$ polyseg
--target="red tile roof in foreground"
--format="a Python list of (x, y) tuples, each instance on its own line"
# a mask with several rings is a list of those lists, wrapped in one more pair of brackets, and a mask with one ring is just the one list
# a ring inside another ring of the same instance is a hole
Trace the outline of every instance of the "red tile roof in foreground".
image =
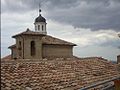
[(95, 57), (97, 58), (88, 58), (84, 59), (74, 58), (58, 58), (51, 60), (47, 59), (39, 60), (30, 60), (6, 61), (1, 62), (1, 89), (4, 90), (29, 90), (26, 88), (29, 88), (31, 90), (77, 90), (85, 86), (88, 86), (94, 83), (97, 83), (102, 81), (111, 79), (117, 77), (119, 77), (120, 75), (116, 68), (116, 65), (112, 63), (102, 59)]

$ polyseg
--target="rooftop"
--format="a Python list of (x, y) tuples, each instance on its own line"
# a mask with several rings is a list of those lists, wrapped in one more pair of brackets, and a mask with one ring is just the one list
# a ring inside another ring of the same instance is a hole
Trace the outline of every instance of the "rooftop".
[(30, 35), (37, 36), (35, 35), (43, 36), (45, 35), (39, 32), (31, 31), (28, 27), (27, 30), (21, 33), (17, 34), (11, 37), (13, 37), (14, 38), (18, 36), (25, 35)]
[(35, 22), (46, 22), (46, 19), (45, 18), (41, 16), (41, 13), (35, 20)]
[[(57, 38), (49, 35), (44, 35), (39, 32), (32, 31), (28, 29), (26, 31), (13, 36), (13, 38), (18, 37), (16, 36), (27, 35), (33, 35), (42, 36), (42, 40), (43, 44), (51, 44), (54, 45), (52, 44), (56, 45), (54, 44), (59, 45), (67, 45), (76, 46), (76, 44), (70, 42), (60, 39)], [(10, 46), (8, 47), (11, 48), (15, 47), (15, 45), (14, 45)]]
[(22, 89), (29, 88), (33, 90), (77, 90), (81, 88), (86, 87), (94, 83), (98, 83), (107, 80), (117, 77), (120, 77), (120, 73), (117, 71), (116, 66), (117, 68), (116, 64), (112, 64), (112, 63), (108, 61), (97, 57), (89, 58), (83, 58), (83, 59), (72, 57), (74, 58), (56, 58), (49, 60), (51, 59), (35, 60), (21, 60), (13, 61), (15, 60), (7, 61), (2, 61), (1, 64), (1, 88), (4, 89), (14, 89), (14, 90), (18, 89)]
[(53, 37), (49, 35), (47, 35), (42, 38), (43, 44), (53, 44), (56, 45), (54, 44), (61, 45), (67, 45), (76, 46), (76, 44), (63, 40)]

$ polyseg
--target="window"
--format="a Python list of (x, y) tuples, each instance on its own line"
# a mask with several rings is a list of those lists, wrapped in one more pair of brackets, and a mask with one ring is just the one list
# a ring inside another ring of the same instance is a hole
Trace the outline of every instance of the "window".
[(44, 30), (44, 26), (42, 24), (42, 32)]
[(30, 49), (31, 47), (31, 56), (34, 56), (35, 54), (35, 41), (31, 41), (30, 45), (31, 43), (30, 47), (31, 45)]
[(40, 25), (38, 25), (38, 30), (40, 30)]

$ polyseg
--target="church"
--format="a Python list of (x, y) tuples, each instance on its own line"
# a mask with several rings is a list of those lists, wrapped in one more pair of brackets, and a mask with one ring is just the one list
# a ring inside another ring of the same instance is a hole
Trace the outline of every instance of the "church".
[(46, 25), (47, 23), (46, 24), (46, 20), (41, 14), (41, 10), (39, 10), (39, 15), (35, 20), (34, 22), (35, 30), (33, 31), (28, 28), (27, 29), (27, 30), (21, 33), (17, 34), (11, 37), (16, 39), (16, 43), (15, 44), (8, 47), (10, 50), (11, 48), (11, 59), (41, 59), (49, 57), (73, 57), (73, 46), (76, 46), (76, 44), (62, 40), (58, 38), (53, 37), (49, 35), (47, 35)]
[(34, 23), (35, 27), (35, 30), (33, 31), (28, 28), (27, 29), (26, 31), (19, 33), (11, 37), (15, 38), (16, 42), (14, 45), (9, 46), (9, 49), (11, 49), (11, 55), (7, 56), (3, 59), (1, 61), (1, 90), (114, 90), (114, 87), (116, 90), (120, 90), (120, 71), (118, 70), (120, 66), (120, 63), (116, 64), (114, 64), (103, 58), (99, 57), (93, 57), (79, 58), (75, 56), (73, 56), (73, 47), (77, 45), (76, 44), (62, 40), (58, 38), (51, 36), (47, 34), (46, 25), (46, 20), (41, 14), (41, 9), (39, 12), (39, 16), (35, 19)]

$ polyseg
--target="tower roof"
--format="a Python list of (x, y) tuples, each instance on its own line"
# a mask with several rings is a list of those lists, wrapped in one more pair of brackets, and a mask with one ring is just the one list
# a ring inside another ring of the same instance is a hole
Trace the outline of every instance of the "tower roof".
[(46, 19), (45, 18), (41, 16), (41, 14), (39, 14), (39, 15), (35, 20), (35, 22), (46, 22)]
[(46, 22), (46, 20), (43, 16), (42, 18), (40, 6), (39, 7), (39, 15), (35, 20), (35, 22)]

